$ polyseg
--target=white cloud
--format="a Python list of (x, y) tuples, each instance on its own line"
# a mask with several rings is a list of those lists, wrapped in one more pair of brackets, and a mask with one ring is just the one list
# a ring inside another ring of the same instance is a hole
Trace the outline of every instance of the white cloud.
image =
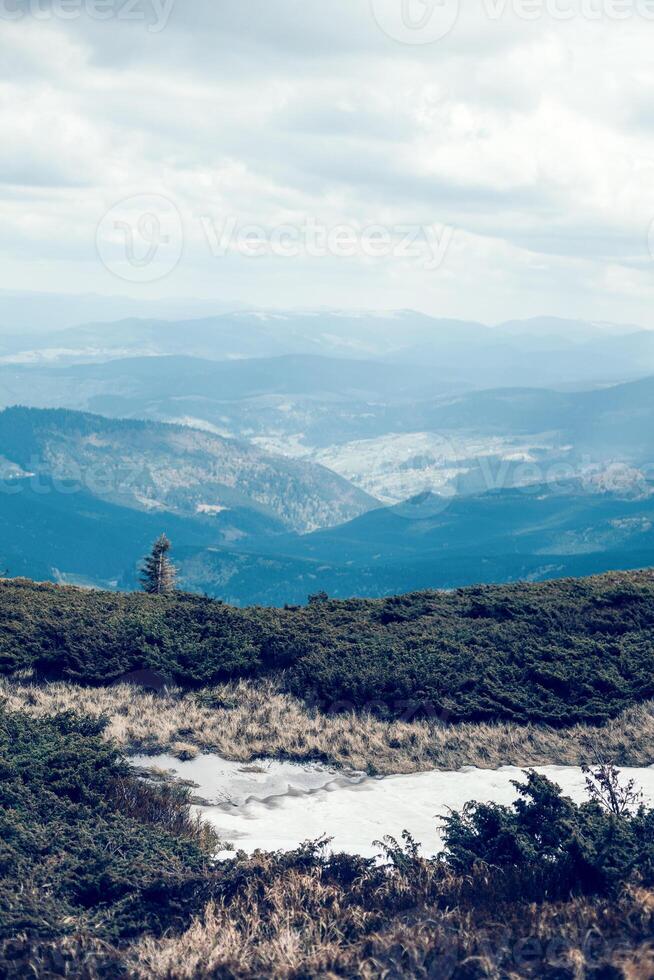
[[(452, 32), (432, 45), (405, 45), (381, 32), (365, 0), (336, 0), (327, 6), (314, 0), (177, 0), (167, 25), (157, 34), (148, 29), (153, 21), (25, 19), (1, 25), (0, 54), (5, 71), (0, 82), (0, 271), (18, 288), (93, 289), (147, 295), (238, 296), (261, 305), (413, 306), (438, 314), (490, 320), (543, 313), (654, 323), (651, 313), (654, 270), (646, 245), (654, 211), (654, 120), (647, 95), (654, 81), (649, 35), (654, 25), (635, 14), (625, 21), (576, 17), (565, 23), (546, 14), (533, 24), (511, 13), (515, 0), (496, 19), (488, 16), (490, 0), (464, 3)], [(312, 217), (326, 224), (448, 224), (457, 229), (444, 263), (435, 271), (398, 256), (246, 259), (232, 254), (220, 260), (209, 252), (200, 219), (204, 215), (271, 227)], [(185, 222), (183, 259), (167, 279), (146, 285), (119, 283), (95, 256), (95, 230), (113, 203), (136, 194), (163, 194), (176, 204)]]

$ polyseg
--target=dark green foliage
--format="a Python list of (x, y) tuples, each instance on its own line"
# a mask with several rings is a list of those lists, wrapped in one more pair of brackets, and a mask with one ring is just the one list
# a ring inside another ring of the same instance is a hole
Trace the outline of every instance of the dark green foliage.
[(407, 716), (419, 714), (456, 721), (502, 719), (564, 725), (575, 722), (602, 723), (633, 703), (654, 697), (654, 575), (648, 571), (542, 583), (468, 588), (447, 593), (425, 592), (379, 600), (334, 600), (323, 597), (305, 607), (236, 609), (206, 598), (184, 594), (161, 596), (91, 592), (21, 581), (0, 582), (0, 672), (34, 669), (42, 675), (95, 683), (113, 682), (129, 671), (151, 668), (186, 686), (203, 685), (241, 676), (254, 676), (283, 668), (288, 689), (331, 710), (354, 707)]
[[(617, 814), (599, 805), (591, 792), (587, 802), (578, 805), (563, 795), (559, 785), (531, 770), (525, 772), (523, 780), (513, 782), (519, 795), (511, 806), (489, 803), (470, 802), (461, 810), (442, 818), (444, 850), (431, 864), (443, 866), (460, 882), (474, 882), (475, 893), (468, 894), (473, 901), (542, 901), (565, 900), (575, 896), (617, 896), (624, 885), (630, 883), (646, 888), (654, 887), (654, 811), (641, 805)], [(420, 856), (420, 845), (404, 830), (401, 843), (391, 836), (378, 843), (388, 863), (415, 880), (424, 861)], [(629, 787), (612, 766), (621, 792)]]
[(635, 812), (613, 813), (603, 808), (594, 800), (578, 806), (562, 795), (560, 789), (546, 778), (530, 770), (526, 783), (515, 783), (520, 796), (512, 807), (493, 804), (469, 803), (461, 813), (454, 813), (445, 818), (446, 863), (459, 875), (468, 875), (479, 865), (488, 866), (501, 875), (508, 874), (514, 894), (517, 880), (519, 885), (518, 893), (522, 898), (539, 900), (565, 897), (574, 894), (613, 894), (625, 881), (637, 880), (646, 886), (654, 885), (654, 812), (641, 806)]
[(31, 668), (44, 677), (60, 677), (95, 684), (116, 682), (126, 673), (146, 667), (172, 676), (174, 680), (191, 685), (248, 673), (256, 667), (260, 640), (255, 623), (241, 613), (213, 600), (182, 594), (152, 596), (136, 593), (127, 595), (39, 585), (26, 581), (0, 582), (0, 670), (5, 673)]
[(135, 782), (115, 750), (98, 737), (103, 725), (66, 715), (50, 720), (34, 720), (4, 712), (0, 706), (0, 943), (21, 937), (30, 944), (85, 932), (106, 941), (120, 941), (148, 929), (158, 933), (171, 926), (182, 927), (206, 900), (210, 862), (201, 846), (202, 838), (188, 816), (188, 797)]
[(609, 894), (617, 885), (636, 875), (646, 884), (652, 884), (654, 869), (654, 814), (641, 808), (636, 815), (618, 817), (602, 810), (594, 802), (575, 807), (552, 783), (534, 773), (529, 773), (527, 786), (519, 786), (520, 797), (513, 808), (490, 805), (470, 804), (462, 815), (455, 814), (447, 820), (448, 862), (458, 871), (464, 873), (478, 861), (503, 869), (517, 870), (524, 879), (531, 873), (540, 879), (540, 890), (555, 896), (578, 892)]

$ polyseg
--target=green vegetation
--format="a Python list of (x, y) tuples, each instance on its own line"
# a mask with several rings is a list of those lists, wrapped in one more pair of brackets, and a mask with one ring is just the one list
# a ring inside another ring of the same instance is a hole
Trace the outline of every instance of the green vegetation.
[(91, 592), (17, 580), (0, 582), (0, 672), (10, 674), (31, 669), (39, 676), (95, 684), (110, 683), (133, 671), (148, 668), (164, 674), (183, 687), (205, 686), (233, 679), (275, 674), (289, 691), (326, 709), (366, 708), (382, 714), (409, 717), (419, 714), (456, 721), (530, 721), (559, 726), (575, 723), (601, 724), (632, 705), (654, 697), (654, 575), (649, 572), (610, 574), (587, 579), (462, 589), (447, 593), (425, 592), (387, 599), (335, 601), (319, 595), (306, 607), (236, 609), (206, 598), (184, 594), (156, 596)]
[[(526, 900), (532, 892), (535, 899), (564, 897), (574, 893), (611, 895), (627, 880), (638, 880), (648, 885), (654, 884), (654, 812), (639, 805), (631, 784), (620, 787), (616, 769), (603, 765), (588, 780), (591, 800), (577, 807), (550, 781), (531, 770), (525, 785), (518, 785), (519, 797), (513, 807), (476, 803), (467, 804), (462, 813), (454, 813), (445, 819), (445, 840), (448, 864), (459, 875), (470, 875), (480, 866), (493, 868), (500, 880), (519, 879), (518, 891)], [(607, 801), (602, 790), (610, 780), (617, 788), (615, 801)]]
[[(420, 753), (440, 751), (433, 715), (477, 722), (469, 731), (486, 731), (485, 719), (506, 720), (508, 736), (523, 721), (601, 723), (654, 695), (651, 640), (654, 615), (654, 579), (648, 572), (546, 583), (422, 593), (385, 600), (337, 602), (320, 593), (305, 607), (238, 610), (206, 598), (180, 593), (158, 595), (91, 592), (17, 580), (0, 581), (0, 673), (15, 677), (0, 698), (0, 976), (179, 978), (304, 978), (322, 975), (362, 978), (448, 976), (453, 980), (505, 976), (569, 980), (652, 976), (653, 964), (648, 942), (654, 929), (654, 818), (608, 766), (600, 772), (588, 802), (578, 807), (544, 778), (529, 772), (513, 807), (474, 803), (446, 818), (444, 854), (427, 860), (411, 837), (379, 843), (383, 862), (328, 853), (324, 842), (309, 842), (297, 851), (215, 861), (216, 835), (191, 815), (189, 790), (146, 782), (132, 774), (105, 729), (124, 739), (140, 718), (141, 738), (170, 740), (194, 724), (213, 740), (209, 712), (224, 708), (221, 738), (246, 753), (239, 734), (246, 717), (265, 743), (271, 724), (279, 729), (277, 745), (323, 720), (328, 727), (311, 735), (316, 745), (334, 739), (341, 717), (315, 711), (281, 689), (334, 708), (367, 707), (383, 715), (425, 713), (419, 724), (365, 716), (366, 724), (355, 737), (379, 741), (388, 728), (388, 744)], [(144, 668), (152, 678), (168, 677), (188, 690), (157, 696), (106, 685)], [(38, 678), (57, 678), (78, 684), (39, 686)], [(146, 718), (142, 705), (149, 699), (158, 718)], [(601, 949), (588, 947), (588, 935), (600, 937)], [(75, 702), (93, 718), (66, 710)], [(345, 714), (346, 728), (362, 714)], [(527, 965), (520, 950), (530, 942)], [(20, 684), (27, 672), (37, 683)]]
[(134, 779), (114, 748), (98, 737), (103, 725), (67, 714), (37, 721), (18, 714), (9, 714), (0, 709), (0, 944), (18, 971), (26, 950), (72, 934), (94, 936), (105, 941), (120, 942), (145, 930), (157, 936), (170, 927), (182, 928), (207, 896), (206, 874), (215, 842), (211, 833), (190, 819), (186, 792), (173, 788), (157, 789)]
[[(130, 776), (112, 748), (99, 739), (99, 725), (66, 714), (54, 719), (29, 719), (0, 709), (0, 976), (9, 976), (263, 977), (356, 976), (449, 976), (457, 980), (496, 975), (488, 965), (511, 967), (513, 976), (537, 976), (574, 980), (587, 956), (598, 954), (584, 945), (589, 930), (601, 931), (604, 977), (625, 977), (614, 964), (614, 942), (631, 945), (631, 959), (646, 962), (641, 946), (651, 934), (654, 918), (654, 813), (643, 810), (619, 816), (594, 800), (576, 807), (548, 781), (532, 775), (514, 807), (473, 806), (447, 820), (447, 851), (438, 859), (424, 859), (408, 834), (401, 845), (389, 838), (380, 848), (387, 859), (382, 863), (345, 855), (328, 856), (322, 842), (310, 843), (291, 854), (261, 854), (214, 864), (206, 854), (217, 843), (188, 814), (188, 800), (181, 791), (155, 788)], [(531, 974), (515, 959), (520, 941), (540, 936), (539, 948), (531, 953)], [(565, 936), (555, 951), (548, 942)]]
[(141, 575), (141, 585), (144, 592), (153, 595), (169, 594), (175, 591), (176, 571), (169, 557), (171, 543), (165, 534), (161, 534), (154, 543), (150, 553), (144, 560)]

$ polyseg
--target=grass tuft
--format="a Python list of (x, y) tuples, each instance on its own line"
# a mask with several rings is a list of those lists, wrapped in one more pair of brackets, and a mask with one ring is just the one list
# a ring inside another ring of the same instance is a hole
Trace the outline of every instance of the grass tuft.
[(326, 714), (310, 708), (269, 681), (227, 683), (202, 692), (155, 694), (127, 685), (91, 689), (64, 682), (38, 684), (0, 679), (0, 696), (11, 710), (42, 717), (74, 710), (91, 717), (108, 719), (105, 735), (130, 753), (171, 753), (180, 758), (192, 758), (200, 752), (212, 752), (243, 763), (267, 756), (299, 761), (320, 761), (340, 767), (385, 774), (418, 772), (436, 768), (452, 770), (469, 764), (487, 769), (501, 766), (574, 765), (593, 764), (601, 757), (621, 766), (646, 766), (654, 764), (654, 701), (632, 707), (602, 726), (575, 725), (565, 729), (507, 722), (436, 725), (427, 721), (386, 721), (365, 713)]

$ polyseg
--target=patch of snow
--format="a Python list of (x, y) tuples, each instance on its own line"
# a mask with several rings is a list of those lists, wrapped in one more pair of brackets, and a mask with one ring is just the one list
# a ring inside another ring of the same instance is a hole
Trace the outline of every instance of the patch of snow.
[(134, 491), (133, 496), (134, 500), (138, 503), (145, 509), (151, 511), (161, 511), (166, 510), (166, 505), (162, 502), (138, 493)]
[(250, 441), (259, 448), (266, 452), (276, 455), (280, 455), (293, 458), (310, 458), (313, 452), (312, 448), (304, 443), (305, 436), (302, 432), (295, 434), (269, 434), (265, 436), (255, 436), (250, 438)]
[(33, 365), (54, 363), (65, 360), (80, 360), (85, 361), (112, 360), (130, 357), (138, 357), (157, 356), (157, 352), (150, 349), (139, 350), (132, 348), (106, 348), (84, 347), (82, 348), (45, 348), (34, 350), (28, 350), (0, 356), (0, 364), (9, 365)]
[(270, 431), (263, 435), (254, 435), (250, 440), (259, 448), (272, 454), (310, 461), (326, 467), (385, 504), (394, 505), (425, 492), (449, 496), (456, 492), (458, 479), (479, 465), (490, 489), (502, 485), (507, 465), (537, 462), (541, 453), (565, 453), (570, 447), (557, 448), (548, 434), (521, 438), (514, 438), (467, 433), (439, 433), (420, 431), (399, 434), (393, 433), (317, 449), (308, 444), (306, 434)]
[[(372, 857), (380, 852), (373, 842), (389, 834), (398, 838), (406, 828), (422, 846), (425, 854), (433, 855), (443, 848), (439, 819), (453, 809), (459, 810), (470, 800), (510, 805), (518, 796), (512, 781), (524, 782), (523, 770), (510, 766), (488, 771), (470, 767), (455, 771), (434, 770), (420, 773), (377, 778), (358, 773), (343, 773), (320, 765), (265, 761), (249, 764), (228, 762), (214, 755), (204, 755), (185, 763), (167, 755), (135, 758), (137, 764), (175, 770), (178, 777), (198, 783), (198, 794), (210, 804), (197, 807), (225, 841), (232, 841), (236, 848), (251, 853), (255, 850), (293, 850), (304, 841), (326, 835), (333, 838), (331, 849)], [(587, 799), (584, 773), (578, 767), (544, 766), (535, 769), (559, 785), (565, 794), (578, 803)], [(647, 805), (654, 805), (654, 767), (621, 769), (622, 781), (634, 779)]]
[(442, 493), (452, 488), (458, 476), (467, 473), (474, 461), (488, 457), (509, 461), (517, 454), (528, 454), (531, 446), (500, 436), (479, 436), (457, 433), (412, 432), (404, 434), (392, 434), (330, 447), (312, 454), (311, 459), (327, 467), (383, 502), (391, 504), (398, 503), (423, 492)]
[(222, 429), (203, 419), (192, 416), (175, 417), (167, 418), (166, 421), (172, 424), (208, 432), (215, 435), (225, 438), (231, 437), (232, 433)]
[(267, 311), (254, 311), (248, 311), (238, 312), (234, 314), (235, 317), (255, 319), (263, 322), (278, 320), (288, 320), (289, 316), (283, 313)]
[(592, 467), (582, 473), (582, 483), (590, 489), (602, 493), (628, 493), (644, 499), (651, 496), (654, 492), (645, 474), (640, 469), (621, 462), (610, 463), (598, 470)]
[(168, 754), (153, 756), (141, 755), (130, 757), (132, 765), (148, 769), (152, 768), (173, 773), (176, 777), (194, 783), (196, 795), (202, 798), (210, 808), (214, 807), (227, 812), (247, 805), (253, 801), (267, 803), (275, 799), (288, 796), (296, 797), (324, 788), (334, 781), (345, 784), (366, 778), (363, 773), (344, 774), (341, 770), (318, 763), (298, 763), (268, 759), (245, 763), (224, 759), (214, 754), (202, 754), (191, 760), (181, 761)]
[(0, 480), (18, 480), (35, 477), (35, 473), (26, 470), (16, 463), (4, 456), (0, 456)]
[(196, 508), (196, 513), (211, 515), (215, 515), (230, 509), (222, 505), (216, 504), (197, 503)]

